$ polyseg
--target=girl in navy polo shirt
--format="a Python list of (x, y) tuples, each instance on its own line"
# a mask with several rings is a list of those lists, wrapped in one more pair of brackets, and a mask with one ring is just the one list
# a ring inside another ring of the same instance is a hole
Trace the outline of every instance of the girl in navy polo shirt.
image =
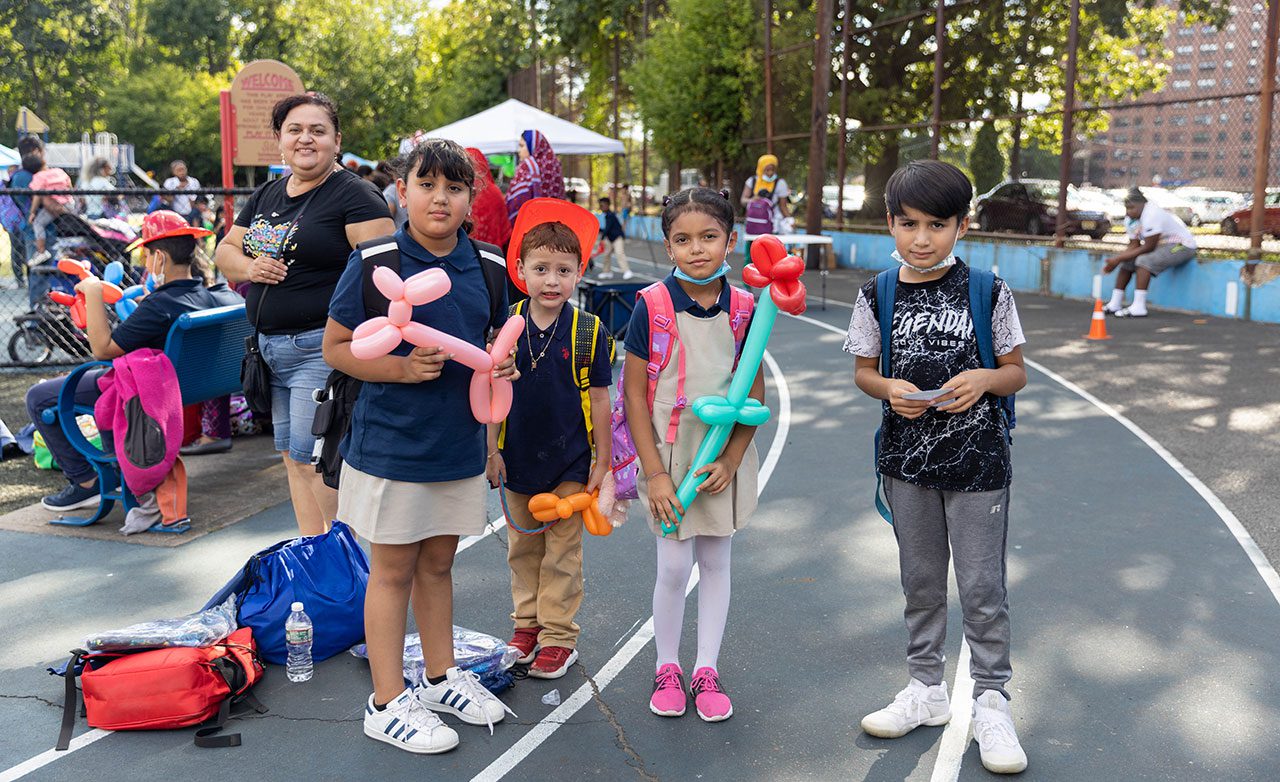
[[(366, 319), (363, 297), (363, 263), (359, 249), (353, 253), (331, 301), (323, 346), (324, 358), (332, 367), (364, 381), (341, 452), (345, 462), (340, 478), (338, 516), (371, 544), (371, 570), (365, 604), (365, 626), (374, 690), (366, 705), (364, 732), (368, 736), (415, 753), (441, 753), (458, 745), (458, 735), (432, 712), (447, 712), (468, 723), (492, 726), (510, 710), (479, 683), (478, 676), (455, 666), (452, 638), (452, 563), (460, 536), (480, 534), (486, 524), (485, 434), (471, 412), (468, 389), (472, 372), (437, 347), (414, 347), (405, 342), (387, 356), (372, 360), (355, 359), (350, 348), (354, 329)], [(475, 171), (470, 156), (453, 141), (428, 140), (408, 154), (397, 190), (409, 222), (395, 234), (403, 279), (430, 268), (444, 268), (452, 282), (451, 294), (413, 310), (413, 319), (483, 347), (488, 331), (503, 324), (491, 321), (489, 296), (478, 256), (463, 227), (474, 196)], [(423, 682), (405, 689), (402, 674), (406, 610), (411, 602), (427, 665)], [(496, 373), (516, 379), (513, 358), (498, 366)]]

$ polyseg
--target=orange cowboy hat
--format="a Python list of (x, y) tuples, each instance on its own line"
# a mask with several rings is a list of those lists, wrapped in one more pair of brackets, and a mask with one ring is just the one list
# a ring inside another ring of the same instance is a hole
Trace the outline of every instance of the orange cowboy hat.
[(580, 206), (558, 198), (536, 198), (527, 202), (520, 208), (507, 249), (507, 271), (512, 282), (521, 291), (527, 294), (527, 286), (518, 273), (521, 246), (526, 233), (539, 224), (557, 222), (564, 224), (578, 237), (582, 254), (580, 273), (585, 273), (593, 246), (599, 230), (599, 221), (595, 214)]
[(182, 236), (190, 236), (198, 238), (213, 235), (214, 231), (190, 225), (187, 220), (171, 210), (158, 210), (147, 215), (143, 220), (141, 231), (141, 237), (130, 244), (125, 248), (126, 252), (131, 252), (140, 247), (160, 239)]

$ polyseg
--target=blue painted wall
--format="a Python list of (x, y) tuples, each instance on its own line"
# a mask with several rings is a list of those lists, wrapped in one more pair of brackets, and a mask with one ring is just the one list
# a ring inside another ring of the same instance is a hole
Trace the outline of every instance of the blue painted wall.
[[(959, 243), (956, 253), (976, 268), (998, 267), (999, 275), (1016, 291), (1037, 293), (1041, 290), (1043, 261), (1048, 260), (1050, 293), (1066, 298), (1092, 300), (1094, 275), (1102, 274), (1103, 252), (1075, 249), (1059, 249), (1025, 242), (966, 239)], [(1226, 317), (1227, 292), (1229, 283), (1237, 283), (1236, 317), (1243, 317), (1246, 292), (1239, 276), (1244, 260), (1194, 261), (1160, 275), (1151, 285), (1149, 301), (1153, 306)], [(839, 266), (877, 271), (892, 267), (893, 239), (886, 233), (829, 231)], [(1280, 278), (1251, 290), (1251, 320), (1280, 324)], [(628, 225), (629, 236), (657, 241), (661, 239), (660, 223), (656, 217), (633, 217)], [(1104, 275), (1102, 290), (1104, 299), (1109, 297), (1115, 275)]]

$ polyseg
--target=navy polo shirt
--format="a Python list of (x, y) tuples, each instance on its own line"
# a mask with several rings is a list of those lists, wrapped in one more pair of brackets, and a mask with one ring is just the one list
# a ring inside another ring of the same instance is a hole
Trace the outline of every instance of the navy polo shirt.
[(164, 283), (140, 301), (136, 310), (113, 330), (111, 338), (125, 353), (144, 347), (163, 351), (172, 324), (184, 313), (243, 303), (242, 297), (222, 283), (207, 288), (202, 279), (185, 279)]
[[(571, 481), (586, 484), (591, 469), (591, 443), (588, 437), (572, 360), (573, 307), (565, 303), (553, 326), (544, 329), (537, 326), (525, 311), (527, 327), (517, 343), (516, 363), (521, 375), (514, 385), (514, 403), (506, 424), (503, 454), (507, 472), (506, 486), (514, 492), (531, 495), (551, 491), (562, 482)], [(607, 332), (602, 325), (597, 336), (594, 360), (587, 371), (590, 387), (609, 387), (612, 375)], [(532, 369), (532, 358), (540, 355), (537, 368)]]
[[(485, 470), (485, 428), (474, 419), (469, 400), (469, 385), (474, 371), (456, 361), (446, 361), (439, 379), (418, 383), (364, 383), (353, 412), (350, 430), (339, 448), (345, 461), (361, 472), (388, 479), (409, 482), (445, 482), (478, 476)], [(431, 268), (444, 268), (453, 284), (449, 295), (413, 309), (412, 319), (483, 348), (490, 317), (490, 299), (478, 258), (465, 232), (459, 230), (457, 246), (445, 258), (436, 257), (422, 247), (403, 228), (395, 234), (401, 260), (402, 279)], [(367, 319), (363, 301), (363, 263), (358, 250), (351, 255), (329, 305), (329, 317), (351, 330)], [(406, 356), (414, 346), (404, 341), (392, 354)]]
[[(730, 312), (731, 304), (731, 288), (725, 279), (721, 277), (721, 290), (716, 303), (705, 309), (691, 298), (680, 285), (674, 274), (669, 274), (662, 282), (670, 292), (674, 313), (686, 312), (697, 318), (713, 318), (722, 312)], [(647, 361), (649, 357), (650, 338), (649, 329), (649, 317), (645, 300), (638, 296), (626, 334), (625, 346), (628, 353)]]

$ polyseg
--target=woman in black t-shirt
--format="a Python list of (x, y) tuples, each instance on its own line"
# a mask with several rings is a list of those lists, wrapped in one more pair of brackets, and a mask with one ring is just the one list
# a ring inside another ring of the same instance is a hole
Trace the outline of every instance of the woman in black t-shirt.
[(329, 372), (320, 349), (330, 299), (355, 244), (394, 232), (383, 198), (373, 185), (335, 164), (342, 140), (335, 104), (322, 94), (303, 94), (282, 99), (272, 110), (272, 129), (291, 175), (262, 185), (251, 197), (216, 250), (216, 264), (231, 282), (252, 282), (247, 298), (248, 317), (258, 330), (259, 347), (271, 373), (272, 414), (276, 449), (283, 454), (298, 527), (302, 535), (322, 534), (336, 513), (336, 492), (326, 487), (310, 463), (315, 440), (310, 431), (316, 407), (311, 393), (323, 386)]

